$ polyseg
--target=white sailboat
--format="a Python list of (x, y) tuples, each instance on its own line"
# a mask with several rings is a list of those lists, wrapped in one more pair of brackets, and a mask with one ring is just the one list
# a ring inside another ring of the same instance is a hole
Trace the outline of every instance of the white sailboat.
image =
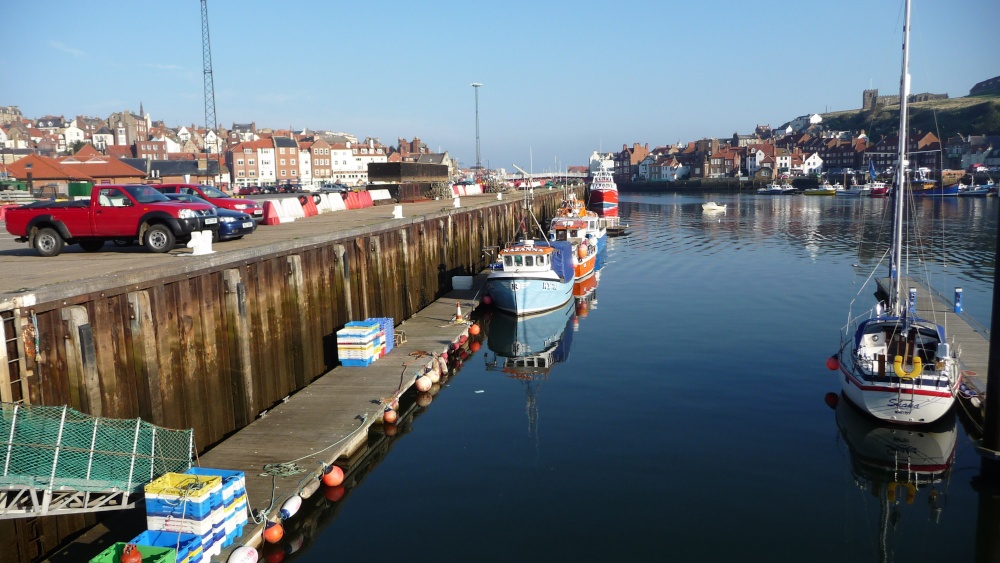
[[(905, 218), (904, 206), (910, 187), (906, 174), (898, 174), (894, 195), (893, 236), (891, 254), (889, 294), (886, 307), (879, 303), (866, 319), (852, 319), (844, 329), (839, 353), (829, 360), (829, 368), (840, 371), (843, 394), (853, 403), (876, 418), (900, 424), (926, 424), (938, 420), (952, 409), (961, 379), (957, 358), (946, 338), (945, 328), (933, 321), (917, 317), (915, 310), (915, 290), (910, 290), (911, 298), (904, 298), (902, 287)], [(907, 128), (907, 104), (909, 93), (909, 73), (910, 0), (906, 0), (901, 77), (898, 170), (906, 170)]]

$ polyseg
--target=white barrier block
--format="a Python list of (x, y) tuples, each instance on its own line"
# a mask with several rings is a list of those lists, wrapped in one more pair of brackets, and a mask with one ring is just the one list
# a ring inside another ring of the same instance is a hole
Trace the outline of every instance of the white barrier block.
[(337, 194), (329, 194), (329, 201), (330, 207), (332, 211), (342, 211), (346, 210), (346, 203), (344, 199), (341, 195)]
[(374, 190), (368, 190), (369, 194), (370, 194), (373, 201), (383, 201), (392, 199), (388, 189), (378, 189)]
[(395, 204), (392, 218), (395, 219), (401, 219), (403, 218), (402, 211), (402, 206), (400, 205), (396, 205)]
[(329, 199), (328, 194), (318, 194), (319, 201), (316, 205), (319, 213), (323, 213), (328, 212), (333, 210), (329, 206)]
[(469, 185), (465, 187), (465, 195), (480, 195), (483, 193), (482, 186), (478, 184), (473, 185)]
[(278, 215), (279, 221), (281, 223), (292, 222), (295, 218), (288, 216), (288, 215), (282, 204), (282, 199), (268, 199), (264, 201), (270, 202), (275, 211)]
[(497, 196), (497, 201), (502, 200), (502, 193), (499, 192), (495, 195)]
[(305, 216), (303, 206), (296, 197), (292, 197), (290, 198), (282, 198), (280, 201), (285, 214), (291, 218), (304, 218)]
[(460, 199), (459, 197), (455, 197), (454, 200), (454, 206), (455, 208), (459, 208), (460, 206)]
[(212, 249), (212, 231), (200, 231), (192, 232), (190, 241), (188, 242), (186, 246), (193, 249), (192, 255), (194, 256), (205, 255), (215, 253)]

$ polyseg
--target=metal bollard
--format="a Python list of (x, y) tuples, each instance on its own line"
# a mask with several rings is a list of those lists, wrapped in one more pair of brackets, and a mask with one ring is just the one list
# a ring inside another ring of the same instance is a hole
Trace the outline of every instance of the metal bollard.
[(957, 314), (963, 312), (962, 299), (963, 289), (958, 287), (955, 288), (954, 307), (954, 312)]

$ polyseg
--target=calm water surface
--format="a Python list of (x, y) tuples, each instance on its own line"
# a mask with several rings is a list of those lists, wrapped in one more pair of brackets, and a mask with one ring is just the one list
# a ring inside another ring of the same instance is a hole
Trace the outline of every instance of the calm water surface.
[[(884, 229), (885, 200), (798, 196), (623, 194), (621, 214), (634, 233), (611, 241), (593, 300), (584, 317), (561, 311), (528, 327), (504, 318), (488, 320), (489, 338), (425, 407), (414, 405), (394, 436), (372, 439), (373, 451), (350, 473), (346, 495), (336, 503), (320, 498), (289, 523), (285, 560), (314, 561), (398, 558), (414, 561), (976, 561), (977, 539), (980, 497), (971, 484), (981, 464), (959, 421), (917, 433), (891, 432), (824, 405), (824, 395), (840, 386), (823, 361), (835, 351), (853, 298), (856, 313), (870, 306), (872, 289), (862, 284), (886, 248), (866, 241)], [(987, 327), (990, 316), (997, 205), (993, 198), (918, 202), (921, 240), (948, 255), (909, 256), (945, 295), (963, 286), (965, 310)], [(544, 378), (524, 379), (491, 367), (516, 341), (514, 329), (521, 333), (521, 350), (556, 344), (555, 364)], [(887, 449), (915, 449), (925, 465), (937, 465), (907, 504), (906, 474), (879, 470)], [(703, 215), (700, 204), (710, 199), (729, 205), (724, 215)]]

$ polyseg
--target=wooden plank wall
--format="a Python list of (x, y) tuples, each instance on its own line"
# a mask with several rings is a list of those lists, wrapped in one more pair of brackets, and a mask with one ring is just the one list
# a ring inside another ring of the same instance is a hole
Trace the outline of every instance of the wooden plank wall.
[[(336, 333), (347, 321), (389, 316), (400, 322), (450, 290), (451, 277), (482, 271), (490, 258), (483, 249), (512, 239), (520, 222), (520, 201), (512, 201), (314, 246), (186, 276), (160, 279), (143, 287), (130, 286), (43, 303), (19, 312), (23, 323), (31, 323), (38, 334), (38, 350), (22, 360), (33, 404), (68, 405), (80, 411), (110, 418), (140, 418), (168, 428), (194, 428), (195, 446), (200, 452), (251, 421), (259, 414), (337, 365)], [(94, 515), (0, 521), (0, 562), (32, 563), (54, 549), (65, 537), (96, 522)], [(553, 215), (559, 197), (536, 198), (535, 214), (541, 218)]]

